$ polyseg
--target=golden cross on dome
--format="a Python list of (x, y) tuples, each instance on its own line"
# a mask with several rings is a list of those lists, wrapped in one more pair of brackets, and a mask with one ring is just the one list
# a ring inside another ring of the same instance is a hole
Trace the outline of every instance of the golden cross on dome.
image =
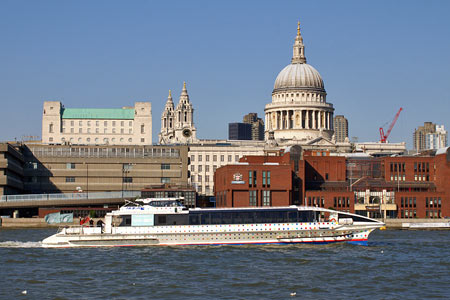
[(297, 35), (299, 36), (300, 34), (300, 21), (298, 21)]

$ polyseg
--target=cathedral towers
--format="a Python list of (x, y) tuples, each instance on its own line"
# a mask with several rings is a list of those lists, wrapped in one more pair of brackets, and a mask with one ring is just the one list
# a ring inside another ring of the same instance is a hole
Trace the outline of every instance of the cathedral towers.
[(179, 101), (175, 109), (170, 89), (169, 94), (161, 119), (161, 130), (159, 136), (159, 144), (188, 144), (197, 141), (196, 134), (196, 129), (194, 125), (193, 116), (194, 109), (189, 100), (189, 96), (186, 87), (186, 83), (184, 82)]

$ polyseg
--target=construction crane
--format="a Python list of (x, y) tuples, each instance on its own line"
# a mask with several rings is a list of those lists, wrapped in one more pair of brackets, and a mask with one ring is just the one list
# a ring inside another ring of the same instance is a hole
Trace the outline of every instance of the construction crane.
[(379, 128), (380, 134), (380, 142), (382, 143), (386, 143), (387, 140), (398, 118), (400, 114), (403, 109), (404, 108), (400, 108), (396, 114), (393, 120), (390, 125), (386, 134), (385, 136), (383, 127), (381, 127)]

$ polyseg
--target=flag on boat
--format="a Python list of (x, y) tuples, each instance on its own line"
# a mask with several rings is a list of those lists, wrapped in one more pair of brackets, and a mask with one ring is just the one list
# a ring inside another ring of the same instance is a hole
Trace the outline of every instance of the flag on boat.
[(80, 220), (80, 225), (82, 225), (89, 222), (90, 221), (90, 217), (88, 216), (86, 216), (86, 217)]
[(61, 214), (59, 211), (58, 213), (54, 213), (48, 214), (44, 217), (45, 221), (49, 224), (68, 223), (73, 223), (73, 213), (71, 213)]

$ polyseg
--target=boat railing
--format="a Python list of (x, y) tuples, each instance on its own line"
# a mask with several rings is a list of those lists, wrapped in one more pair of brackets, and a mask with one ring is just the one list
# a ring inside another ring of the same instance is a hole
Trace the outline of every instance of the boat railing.
[(102, 228), (100, 227), (94, 227), (79, 225), (69, 225), (71, 226), (67, 226), (59, 227), (57, 233), (60, 234), (72, 235), (89, 234), (101, 234), (102, 232)]

